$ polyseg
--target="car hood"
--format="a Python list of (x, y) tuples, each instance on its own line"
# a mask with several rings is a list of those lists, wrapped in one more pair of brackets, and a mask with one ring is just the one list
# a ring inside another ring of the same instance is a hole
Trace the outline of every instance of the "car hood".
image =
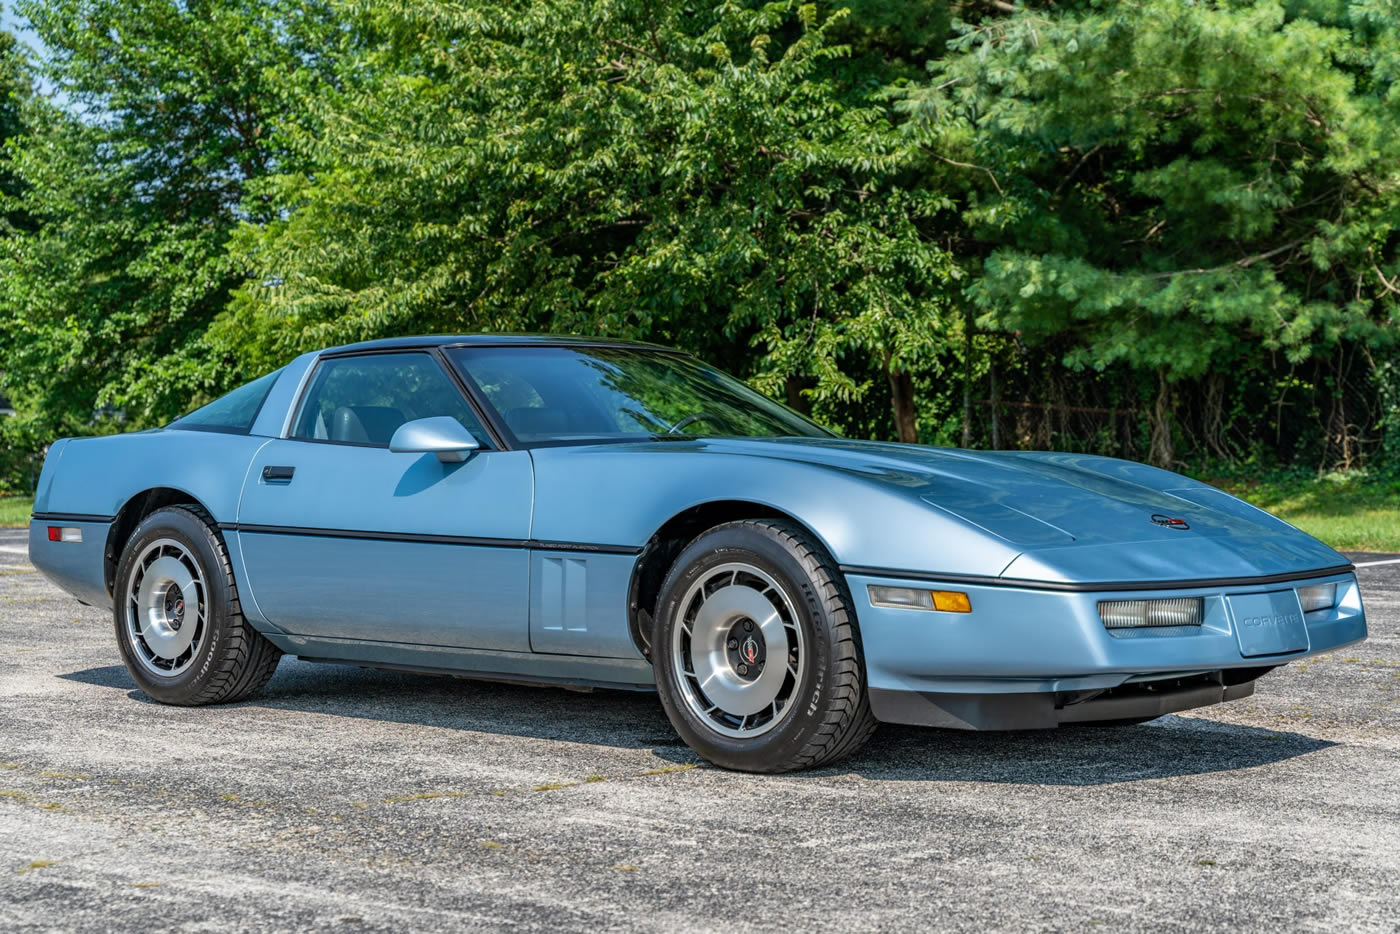
[(983, 452), (837, 439), (719, 439), (702, 441), (703, 449), (810, 463), (846, 473), (900, 492), (914, 503), (926, 504), (1023, 550), (1002, 575), (1041, 581), (1204, 579), (1284, 573), (1349, 564), (1345, 557), (1277, 518), (1219, 490), (1177, 474), (1138, 463), (1096, 456), (1045, 452)]

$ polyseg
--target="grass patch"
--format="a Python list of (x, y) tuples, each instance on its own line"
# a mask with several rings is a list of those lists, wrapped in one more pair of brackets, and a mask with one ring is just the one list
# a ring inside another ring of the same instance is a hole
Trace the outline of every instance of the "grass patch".
[(404, 803), (442, 798), (456, 798), (465, 797), (470, 793), (458, 791), (428, 791), (381, 799), (382, 803), (391, 804)]
[(534, 786), (532, 790), (536, 792), (542, 792), (560, 790), (565, 788), (572, 787), (578, 783), (570, 782), (556, 782), (554, 783), (546, 783)]
[(670, 774), (692, 770), (699, 766), (695, 763), (689, 763), (680, 765), (658, 768), (644, 771), (640, 774), (643, 776), (653, 776)]
[(1374, 476), (1365, 471), (1327, 473), (1319, 477), (1313, 474), (1288, 472), (1215, 476), (1205, 473), (1199, 477), (1262, 508), (1339, 550), (1386, 552), (1400, 552), (1400, 480)]
[(0, 527), (7, 528), (22, 528), (27, 527), (33, 510), (33, 501), (32, 497), (10, 496), (0, 495)]

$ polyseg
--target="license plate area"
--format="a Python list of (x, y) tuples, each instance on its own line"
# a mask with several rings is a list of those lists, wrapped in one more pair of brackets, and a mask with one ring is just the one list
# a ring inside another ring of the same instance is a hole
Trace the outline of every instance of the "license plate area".
[(1294, 590), (1290, 589), (1264, 593), (1232, 595), (1227, 598), (1241, 654), (1245, 657), (1284, 654), (1308, 650), (1309, 639), (1300, 604)]

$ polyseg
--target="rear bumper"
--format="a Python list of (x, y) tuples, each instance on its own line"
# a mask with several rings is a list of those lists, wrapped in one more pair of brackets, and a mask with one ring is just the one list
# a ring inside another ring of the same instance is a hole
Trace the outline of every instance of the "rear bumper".
[[(1147, 717), (1231, 700), (1250, 693), (1254, 673), (1360, 641), (1366, 637), (1365, 615), (1354, 573), (1344, 572), (1285, 582), (1231, 582), (1230, 586), (1082, 592), (909, 579), (847, 573), (859, 620), (873, 713), (882, 721), (978, 729), (1045, 728), (1066, 722)], [(1335, 581), (1339, 598), (1334, 608), (1303, 614), (1307, 643), (1297, 651), (1267, 655), (1244, 654), (1230, 597), (1276, 591)], [(1097, 614), (1101, 600), (1148, 599), (1179, 596), (1202, 596), (1206, 613), (1202, 626), (1108, 631)], [(868, 598), (868, 584), (966, 592), (973, 608), (969, 614), (873, 606)], [(1153, 689), (1128, 690), (1129, 685), (1154, 682)]]
[[(29, 530), (29, 558), (34, 567), (57, 586), (89, 605), (110, 608), (112, 603), (107, 587), (105, 566), (107, 538), (113, 519), (105, 517), (74, 516), (63, 514), (40, 514), (31, 519)], [(80, 529), (82, 536), (81, 542), (49, 541), (47, 532), (50, 526)]]

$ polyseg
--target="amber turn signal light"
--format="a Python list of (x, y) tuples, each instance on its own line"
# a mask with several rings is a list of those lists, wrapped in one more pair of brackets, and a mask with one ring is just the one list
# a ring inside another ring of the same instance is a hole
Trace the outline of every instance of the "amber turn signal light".
[(946, 612), (971, 613), (971, 605), (968, 595), (963, 592), (941, 591), (931, 591), (934, 609)]
[(947, 591), (932, 591), (921, 589), (869, 585), (868, 591), (871, 602), (874, 606), (908, 609), (936, 610), (946, 612), (971, 613), (970, 599), (966, 593)]

